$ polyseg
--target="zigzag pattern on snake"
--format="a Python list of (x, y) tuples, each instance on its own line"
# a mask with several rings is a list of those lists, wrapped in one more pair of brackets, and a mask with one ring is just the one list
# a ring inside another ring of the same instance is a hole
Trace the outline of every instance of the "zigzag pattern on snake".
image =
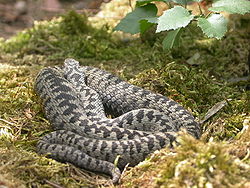
[[(52, 125), (55, 131), (46, 135), (40, 139), (37, 145), (39, 154), (49, 154), (49, 156), (60, 161), (73, 163), (77, 166), (93, 171), (102, 172), (111, 175), (114, 183), (118, 182), (120, 175), (120, 169), (124, 168), (128, 163), (133, 166), (144, 160), (146, 156), (156, 150), (172, 144), (175, 140), (176, 133), (182, 128), (198, 139), (200, 135), (200, 129), (198, 124), (190, 113), (174, 101), (163, 96), (130, 84), (107, 72), (96, 68), (84, 66), (80, 67), (78, 62), (72, 59), (66, 59), (64, 68), (44, 68), (38, 75), (35, 82), (35, 91), (42, 98), (46, 116)], [(117, 167), (113, 164), (118, 155), (120, 156)], [(107, 118), (107, 114), (112, 115), (113, 119)]]

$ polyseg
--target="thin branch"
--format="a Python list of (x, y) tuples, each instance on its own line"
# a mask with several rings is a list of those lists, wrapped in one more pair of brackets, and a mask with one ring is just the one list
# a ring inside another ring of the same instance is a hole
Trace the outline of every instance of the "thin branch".
[(132, 12), (133, 10), (132, 1), (130, 0), (129, 1), (129, 7), (130, 5)]
[(198, 3), (199, 11), (200, 11), (200, 15), (204, 15), (203, 14), (199, 1)]
[(1, 121), (10, 125), (15, 125), (15, 124), (4, 119), (0, 118), (0, 122)]
[(241, 160), (244, 161), (246, 160), (249, 159), (250, 155), (250, 149), (247, 149), (247, 153), (246, 156)]
[(172, 7), (171, 3), (170, 2), (166, 2), (166, 3), (168, 6), (170, 10)]
[(209, 12), (205, 17), (205, 18), (209, 17), (212, 13), (210, 10)]
[(45, 182), (55, 188), (64, 188), (64, 187), (55, 183), (48, 180), (45, 180)]

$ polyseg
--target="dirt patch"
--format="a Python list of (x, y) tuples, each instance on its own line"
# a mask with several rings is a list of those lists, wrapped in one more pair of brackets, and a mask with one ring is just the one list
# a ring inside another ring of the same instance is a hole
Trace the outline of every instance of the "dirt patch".
[(0, 0), (0, 37), (7, 39), (23, 29), (33, 27), (34, 21), (49, 20), (54, 17), (57, 17), (62, 14), (70, 10), (75, 10), (79, 12), (85, 12), (92, 15), (98, 12), (100, 7), (102, 3), (108, 2), (108, 0), (96, 0), (98, 1), (90, 0), (76, 0), (66, 1), (60, 0), (62, 1), (56, 0), (39, 0), (35, 1), (31, 0), (19, 0), (21, 1), (13, 0)]

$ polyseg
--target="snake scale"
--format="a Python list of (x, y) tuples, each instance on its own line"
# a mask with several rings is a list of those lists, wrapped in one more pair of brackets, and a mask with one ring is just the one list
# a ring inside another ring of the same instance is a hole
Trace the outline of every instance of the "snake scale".
[[(85, 66), (79, 66), (79, 63), (73, 59), (66, 59), (64, 63), (64, 67), (47, 67), (40, 71), (35, 81), (35, 91), (42, 100), (45, 114), (55, 131), (47, 134), (40, 139), (37, 144), (38, 152), (42, 154), (48, 154), (50, 157), (63, 162), (68, 162), (85, 169), (105, 173), (111, 175), (114, 183), (118, 182), (121, 174), (120, 170), (124, 168), (128, 163), (133, 166), (144, 160), (147, 155), (166, 146), (171, 146), (175, 140), (177, 132), (182, 128), (198, 139), (200, 135), (200, 129), (198, 124), (190, 113), (177, 103), (169, 98), (163, 96), (130, 84), (107, 72), (96, 68)], [(114, 161), (119, 156), (117, 165), (114, 165)], [(113, 118), (107, 118), (109, 114)]]

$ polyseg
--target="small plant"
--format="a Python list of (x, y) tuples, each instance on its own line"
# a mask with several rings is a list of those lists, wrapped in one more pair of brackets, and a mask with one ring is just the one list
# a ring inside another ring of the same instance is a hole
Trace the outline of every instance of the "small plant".
[[(211, 38), (221, 39), (227, 31), (227, 19), (220, 12), (226, 12), (230, 14), (244, 14), (250, 12), (250, 1), (246, 0), (213, 0), (212, 6), (208, 10), (206, 13), (202, 10), (202, 6), (203, 0), (136, 0), (136, 8), (131, 12), (126, 15), (114, 29), (114, 30), (118, 30), (133, 34), (140, 33), (142, 34), (155, 24), (156, 26), (156, 33), (164, 31), (169, 31), (163, 41), (163, 49), (169, 49), (179, 45), (179, 40), (182, 32), (185, 27), (192, 22), (196, 22), (198, 27), (200, 27), (205, 35)], [(162, 16), (157, 16), (158, 11), (157, 6), (152, 3), (157, 1), (166, 3), (169, 9), (163, 12)], [(196, 2), (199, 9), (199, 14), (197, 15), (192, 14), (192, 11), (187, 9), (187, 4), (191, 3)]]

